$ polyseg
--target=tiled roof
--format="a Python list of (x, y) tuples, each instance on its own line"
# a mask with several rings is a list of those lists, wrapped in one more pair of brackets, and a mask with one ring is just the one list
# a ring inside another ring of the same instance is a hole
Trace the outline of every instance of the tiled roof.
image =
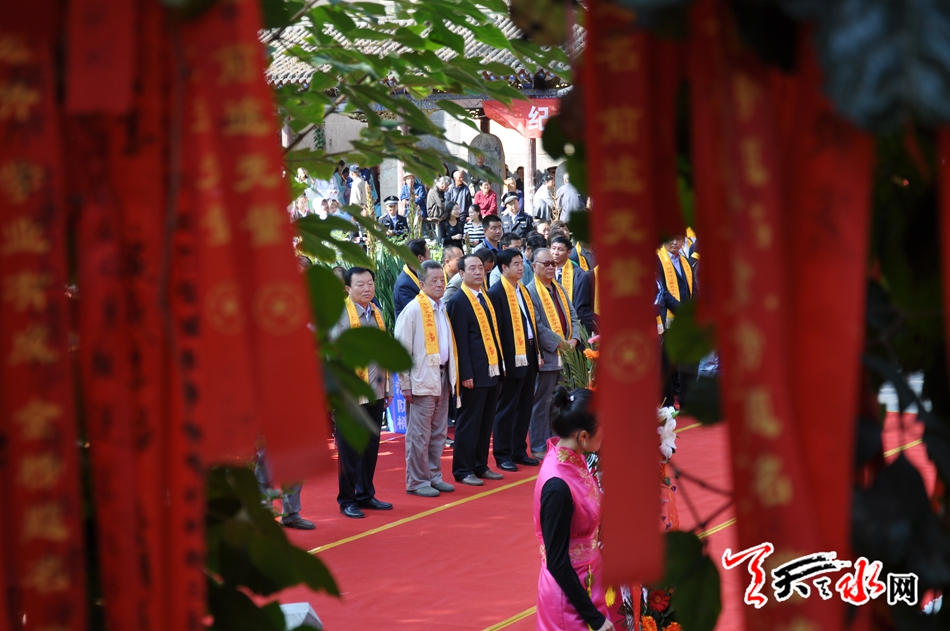
[[(290, 48), (299, 46), (308, 51), (310, 47), (306, 45), (308, 25), (296, 25), (284, 29), (277, 38), (270, 42), (273, 52), (272, 61), (267, 71), (267, 81), (279, 87), (289, 84), (308, 85), (315, 70), (311, 65), (287, 53)], [(509, 51), (492, 47), (476, 40), (469, 30), (456, 27), (451, 29), (462, 35), (465, 42), (465, 58), (481, 57), (487, 62), (497, 62), (511, 67), (516, 73), (523, 68), (521, 62)], [(411, 50), (392, 39), (384, 41), (358, 40), (353, 43), (363, 54), (383, 57)], [(523, 34), (507, 15), (499, 15), (494, 23), (509, 40), (521, 39)], [(565, 52), (571, 57), (583, 50), (587, 34), (581, 26), (575, 26), (573, 46), (565, 46)], [(444, 48), (436, 52), (441, 59), (448, 60), (458, 55), (454, 50)], [(352, 45), (332, 27), (327, 27), (332, 35), (344, 46)], [(271, 33), (264, 31), (261, 39), (266, 42), (272, 37)], [(529, 74), (536, 72), (538, 68), (526, 68)]]

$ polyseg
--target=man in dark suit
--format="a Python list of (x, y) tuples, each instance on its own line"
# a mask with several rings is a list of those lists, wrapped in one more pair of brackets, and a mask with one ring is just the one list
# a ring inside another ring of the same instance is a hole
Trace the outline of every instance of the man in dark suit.
[[(482, 291), (485, 274), (482, 259), (472, 253), (460, 259), (459, 267), (463, 282), (462, 287), (447, 303), (447, 310), (457, 342), (461, 386), (461, 405), (456, 426), (453, 459), (453, 474), (456, 480), (466, 485), (483, 486), (483, 479), (497, 480), (503, 478), (502, 474), (489, 470), (488, 453), (493, 423), (499, 395), (502, 366), (501, 348), (489, 300)], [(484, 328), (479, 324), (486, 323)]]
[(594, 253), (589, 250), (584, 243), (578, 241), (569, 254), (570, 260), (578, 265), (586, 272), (590, 272), (597, 266)]
[(401, 237), (406, 235), (408, 231), (408, 224), (406, 218), (397, 213), (398, 205), (399, 200), (394, 196), (389, 196), (384, 200), (384, 204), (386, 212), (380, 217), (378, 221), (389, 237)]
[[(677, 236), (668, 242), (657, 253), (657, 262), (658, 300), (664, 328), (668, 328), (680, 307), (691, 299), (695, 293), (694, 272), (690, 261), (682, 251), (684, 241), (682, 236)], [(664, 383), (664, 393), (665, 405), (674, 405), (677, 396), (681, 403), (686, 395), (689, 383), (695, 378), (697, 366), (685, 365), (670, 365), (664, 347), (663, 358), (663, 367), (669, 371), (669, 376)]]
[[(397, 278), (393, 290), (393, 297), (395, 312), (397, 318), (407, 304), (417, 296), (421, 289), (421, 284), (419, 280), (417, 270), (404, 265), (403, 270)], [(424, 239), (413, 239), (406, 244), (408, 248), (420, 263), (430, 258), (428, 245)]]
[(557, 266), (555, 280), (564, 288), (576, 311), (581, 323), (588, 332), (594, 334), (595, 326), (593, 307), (593, 277), (569, 259), (569, 255), (574, 247), (569, 237), (562, 235), (551, 237), (550, 252)]
[[(488, 292), (497, 316), (500, 340), (505, 363), (501, 392), (493, 428), (493, 452), (496, 462), (501, 469), (508, 471), (518, 471), (517, 463), (532, 466), (538, 465), (538, 461), (528, 454), (526, 443), (531, 418), (540, 357), (537, 340), (537, 321), (530, 296), (521, 282), (523, 276), (524, 258), (518, 249), (505, 249), (497, 255), (497, 269), (501, 270), (501, 279), (493, 285)], [(523, 346), (519, 355), (516, 335), (521, 337)], [(510, 297), (515, 298), (516, 304), (513, 310)]]

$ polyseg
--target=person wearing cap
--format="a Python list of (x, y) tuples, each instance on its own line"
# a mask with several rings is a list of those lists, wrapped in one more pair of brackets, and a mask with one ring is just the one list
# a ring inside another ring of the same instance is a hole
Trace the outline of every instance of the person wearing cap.
[(523, 191), (518, 189), (516, 180), (512, 177), (508, 177), (504, 182), (506, 188), (502, 195), (502, 202), (504, 205), (504, 198), (510, 193), (515, 194), (518, 198), (519, 203), (518, 210), (523, 209), (524, 205), (523, 201), (524, 197)]
[(520, 199), (514, 193), (507, 193), (503, 198), (503, 202), (506, 211), (502, 216), (504, 232), (510, 232), (518, 235), (521, 239), (525, 239), (528, 233), (534, 229), (534, 223), (532, 217), (526, 213), (520, 203)]
[(404, 183), (401, 189), (400, 195), (400, 199), (409, 201), (419, 207), (420, 217), (426, 218), (426, 191), (424, 186), (420, 183), (416, 181), (414, 175), (407, 172), (404, 176)]
[(534, 199), (534, 203), (533, 214), (535, 218), (544, 221), (551, 221), (555, 202), (554, 196), (555, 192), (555, 178), (549, 174), (542, 177), (542, 185), (536, 193)]
[(405, 236), (408, 232), (408, 223), (405, 217), (397, 214), (397, 208), (400, 201), (392, 195), (385, 198), (384, 203), (386, 211), (379, 219), (379, 223), (386, 231), (387, 236), (392, 237), (400, 237)]
[(483, 218), (489, 215), (498, 215), (498, 198), (496, 193), (491, 188), (490, 181), (484, 180), (480, 182), (480, 189), (475, 195), (473, 199), (473, 203), (478, 204)]
[(349, 185), (350, 191), (348, 201), (349, 204), (358, 206), (362, 209), (366, 201), (366, 191), (365, 183), (361, 175), (359, 166), (354, 164), (349, 166)]

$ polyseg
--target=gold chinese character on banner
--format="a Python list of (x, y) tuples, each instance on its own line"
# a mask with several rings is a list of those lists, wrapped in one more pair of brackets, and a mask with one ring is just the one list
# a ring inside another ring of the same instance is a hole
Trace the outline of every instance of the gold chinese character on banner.
[(8, 359), (8, 365), (37, 362), (42, 363), (51, 363), (57, 360), (59, 355), (49, 344), (48, 340), (49, 334), (47, 327), (34, 324), (25, 330), (13, 333), (12, 340), (12, 349)]
[(761, 96), (761, 90), (754, 80), (745, 73), (741, 72), (733, 78), (733, 91), (734, 99), (740, 120), (744, 121), (748, 121), (754, 113)]
[(220, 183), (221, 176), (219, 164), (215, 155), (211, 154), (207, 154), (202, 157), (196, 186), (199, 190), (206, 191), (218, 187)]
[(761, 187), (765, 185), (769, 182), (770, 176), (763, 163), (762, 148), (760, 140), (756, 138), (747, 138), (741, 144), (743, 176), (747, 184), (756, 187)]
[(33, 398), (13, 414), (13, 419), (20, 427), (22, 434), (22, 439), (26, 441), (47, 439), (55, 436), (55, 420), (61, 417), (62, 409), (57, 405), (38, 398)]
[(225, 85), (231, 83), (249, 83), (258, 78), (258, 72), (255, 66), (255, 59), (260, 53), (259, 48), (251, 45), (236, 45), (219, 48), (213, 55), (221, 63), (221, 72), (218, 77), (218, 85)]
[(29, 506), (25, 510), (21, 537), (21, 541), (27, 542), (37, 539), (59, 542), (69, 539), (69, 530), (66, 525), (61, 504), (53, 502), (48, 502)]
[(640, 122), (642, 118), (642, 111), (630, 106), (619, 106), (606, 108), (599, 116), (602, 125), (601, 144), (605, 146), (613, 144), (629, 144), (638, 142)]
[(65, 568), (61, 558), (53, 555), (48, 555), (35, 561), (28, 571), (23, 581), (23, 587), (31, 588), (37, 592), (45, 594), (66, 591), (70, 586), (69, 574)]
[(766, 508), (785, 505), (791, 502), (793, 493), (792, 482), (783, 472), (783, 462), (779, 457), (769, 454), (764, 454), (757, 459), (755, 465), (753, 488), (762, 506)]
[(13, 204), (20, 204), (26, 201), (32, 194), (40, 189), (44, 179), (44, 171), (41, 166), (25, 161), (18, 160), (5, 163), (0, 169), (0, 186), (6, 199)]
[(768, 439), (775, 439), (782, 433), (782, 426), (775, 414), (770, 393), (765, 387), (755, 386), (747, 390), (744, 400), (745, 425), (751, 432)]
[(772, 244), (772, 231), (771, 227), (765, 219), (766, 214), (764, 206), (760, 204), (753, 204), (750, 209), (749, 213), (753, 223), (753, 228), (755, 232), (755, 240), (756, 244), (759, 249), (769, 249)]
[(237, 101), (230, 101), (225, 103), (224, 126), (223, 133), (227, 136), (243, 135), (248, 136), (264, 136), (276, 132), (266, 120), (263, 102), (250, 96)]
[(12, 303), (14, 311), (21, 312), (31, 308), (37, 311), (45, 309), (47, 303), (46, 290), (52, 281), (52, 277), (48, 274), (39, 273), (31, 271), (23, 271), (3, 278), (3, 301)]
[(192, 117), (191, 132), (198, 134), (211, 130), (212, 126), (211, 115), (207, 103), (204, 99), (199, 98), (194, 101), (192, 113)]
[(21, 463), (18, 478), (19, 485), (32, 491), (47, 490), (54, 489), (62, 474), (62, 460), (54, 453), (43, 453), (38, 455), (25, 456)]
[(229, 222), (223, 206), (219, 204), (213, 204), (206, 209), (202, 222), (204, 226), (208, 231), (208, 238), (207, 243), (211, 246), (217, 246), (224, 245), (230, 242), (231, 238), (231, 234)]
[(18, 122), (27, 122), (30, 117), (32, 108), (42, 101), (38, 90), (31, 88), (28, 84), (8, 82), (0, 85), (0, 120), (12, 119)]
[(280, 181), (279, 176), (272, 172), (266, 156), (262, 154), (249, 154), (239, 158), (236, 165), (238, 179), (234, 187), (235, 192), (247, 192), (257, 185), (263, 188), (270, 189), (278, 185)]
[(615, 210), (608, 215), (606, 219), (607, 223), (607, 230), (603, 238), (605, 243), (609, 245), (615, 245), (623, 241), (629, 241), (636, 244), (642, 242), (646, 237), (646, 231), (639, 227), (639, 216), (634, 212), (626, 211), (622, 210)]
[(287, 222), (287, 218), (273, 205), (265, 205), (263, 206), (254, 206), (249, 209), (242, 225), (250, 234), (251, 246), (256, 248), (279, 244), (283, 233), (282, 227)]
[(42, 227), (32, 221), (27, 217), (20, 217), (5, 225), (2, 230), (2, 242), (0, 242), (0, 254), (7, 256), (19, 253), (44, 254), (49, 251), (50, 245), (45, 237)]
[(611, 261), (609, 271), (609, 285), (612, 296), (618, 298), (637, 296), (641, 294), (642, 279), (647, 271), (642, 263), (635, 256), (617, 257)]
[(749, 305), (752, 301), (750, 283), (754, 275), (754, 268), (744, 260), (736, 258), (733, 268), (734, 294), (736, 306), (741, 307)]
[(25, 40), (18, 36), (6, 34), (0, 35), (0, 62), (6, 63), (12, 65), (17, 65), (27, 63), (32, 59), (31, 51)]
[(596, 62), (612, 73), (634, 72), (640, 68), (640, 59), (634, 48), (634, 43), (632, 37), (624, 37), (604, 39), (600, 42), (600, 49), (597, 53)]
[(639, 161), (634, 156), (622, 155), (615, 159), (607, 161), (604, 165), (606, 173), (602, 182), (603, 192), (615, 192), (636, 194), (644, 191), (645, 187)]
[(746, 322), (742, 322), (735, 327), (734, 336), (739, 352), (739, 364), (742, 369), (751, 372), (757, 371), (761, 364), (763, 352), (765, 348), (765, 341), (764, 337), (758, 329), (750, 323)]

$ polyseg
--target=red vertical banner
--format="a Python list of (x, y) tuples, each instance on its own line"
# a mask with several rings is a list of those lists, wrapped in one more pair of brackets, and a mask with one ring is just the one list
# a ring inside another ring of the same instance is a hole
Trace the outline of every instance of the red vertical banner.
[(207, 87), (207, 111), (192, 111), (198, 125), (207, 125), (218, 151), (220, 172), (215, 174), (222, 191), (226, 221), (214, 219), (216, 228), (227, 229), (242, 286), (240, 305), (246, 318), (258, 414), (268, 445), (275, 481), (284, 483), (302, 479), (315, 472), (332, 468), (328, 452), (322, 449), (329, 432), (322, 378), (313, 335), (307, 328), (310, 311), (303, 279), (298, 272), (292, 250), (293, 233), (286, 210), (289, 199), (281, 174), (281, 159), (273, 100), (264, 78), (263, 58), (258, 35), (261, 24), (259, 5), (252, 0), (238, 0), (215, 8), (183, 28), (184, 45), (195, 79)]
[(634, 31), (633, 14), (603, 0), (593, 0), (588, 7), (588, 44), (585, 56), (585, 100), (590, 191), (596, 211), (592, 215), (594, 240), (598, 255), (601, 301), (600, 327), (603, 369), (598, 373), (596, 404), (607, 439), (602, 446), (604, 469), (603, 539), (605, 546), (605, 580), (610, 584), (646, 582), (660, 579), (663, 548), (657, 524), (660, 505), (656, 474), (659, 455), (656, 429), (659, 392), (659, 350), (652, 304), (655, 295), (654, 260), (656, 247), (653, 142), (648, 66), (652, 61), (648, 36)]
[(171, 628), (166, 622), (165, 583), (166, 539), (164, 535), (164, 428), (168, 423), (167, 341), (159, 308), (159, 289), (167, 195), (167, 137), (168, 75), (165, 9), (150, 0), (139, 0), (137, 34), (138, 49), (136, 75), (145, 79), (136, 83), (132, 111), (118, 120), (111, 133), (111, 183), (121, 212), (122, 267), (124, 278), (123, 314), (128, 332), (129, 356), (129, 377), (127, 382), (132, 429), (136, 484), (134, 529), (139, 540), (138, 557), (133, 564), (141, 570), (143, 598), (138, 600), (141, 608), (138, 618), (143, 629), (158, 631)]
[(104, 598), (110, 605), (103, 611), (109, 628), (139, 629), (139, 600), (147, 597), (142, 590), (140, 567), (128, 561), (138, 558), (138, 532), (128, 526), (135, 523), (138, 497), (135, 473), (128, 385), (130, 346), (125, 310), (119, 211), (109, 183), (108, 162), (108, 143), (111, 124), (103, 117), (84, 117), (66, 121), (66, 128), (70, 141), (67, 148), (68, 198), (76, 204), (78, 235), (79, 334), (83, 417), (91, 464), (101, 584)]
[(127, 112), (131, 106), (135, 61), (133, 40), (135, 33), (134, 19), (137, 2), (129, 0), (72, 0), (68, 3), (67, 25), (68, 63), (66, 107), (70, 113), (98, 113), (119, 114)]
[[(20, 8), (6, 2), (0, 12), (0, 92), (0, 309), (0, 435), (5, 438), (4, 525), (7, 573), (13, 583), (7, 593), (12, 617), (18, 626), (24, 618), (31, 629), (86, 629), (86, 589), (80, 484), (68, 328), (66, 237), (61, 163), (57, 149), (60, 139), (52, 52), (55, 42), (51, 33), (40, 35), (8, 30)], [(45, 18), (55, 24), (55, 11)]]
[[(724, 412), (729, 422), (740, 550), (768, 542), (775, 544), (776, 554), (766, 562), (767, 571), (784, 561), (818, 551), (817, 522), (793, 416), (787, 338), (793, 301), (785, 283), (786, 251), (782, 236), (781, 165), (778, 159), (775, 108), (766, 69), (740, 42), (723, 3), (708, 0), (694, 10), (692, 78), (698, 97), (712, 99), (693, 103), (707, 112), (704, 118), (723, 132), (718, 146), (705, 146), (716, 134), (696, 135), (697, 169), (715, 170), (701, 177), (715, 189), (706, 204), (719, 205), (712, 213), (718, 222), (718, 253), (728, 251), (728, 271), (720, 268), (714, 277), (720, 302), (717, 310), (724, 391)], [(780, 603), (770, 597), (764, 607), (745, 609), (749, 628), (777, 628), (791, 624), (833, 628), (829, 613), (818, 611), (820, 601), (795, 599)]]
[(791, 364), (794, 409), (813, 505), (819, 520), (821, 550), (834, 550), (849, 559), (854, 435), (858, 408), (867, 268), (868, 219), (870, 214), (874, 149), (872, 138), (835, 114), (829, 101), (822, 95), (820, 72), (810, 44), (803, 46), (794, 109), (794, 134), (785, 153), (790, 157), (787, 188), (790, 212), (786, 213), (785, 238), (789, 277)]

